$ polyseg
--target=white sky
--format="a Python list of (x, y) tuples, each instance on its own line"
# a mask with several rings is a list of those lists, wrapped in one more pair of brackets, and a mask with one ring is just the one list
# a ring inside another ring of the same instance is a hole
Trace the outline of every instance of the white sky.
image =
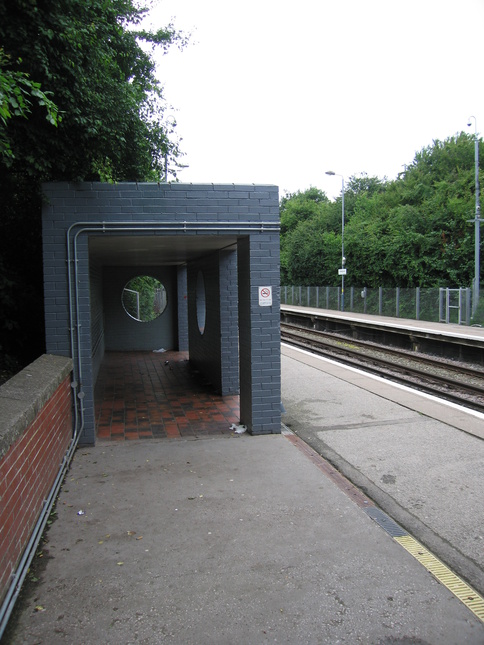
[(474, 126), (467, 128), (468, 116), (475, 115), (479, 131), (484, 130), (484, 100), (483, 57), (484, 0), (243, 0), (161, 0), (151, 17), (153, 27), (165, 26), (173, 17), (175, 28), (193, 33), (191, 43), (182, 53), (174, 48), (159, 60), (158, 74), (174, 116), (188, 168), (179, 172), (179, 181), (198, 183), (258, 183), (279, 185), (280, 195), (316, 186), (333, 198), (341, 191), (341, 178), (325, 176), (326, 169), (348, 177), (361, 173), (393, 179), (413, 160), (415, 153), (436, 139), (442, 140), (463, 130), (474, 133)]

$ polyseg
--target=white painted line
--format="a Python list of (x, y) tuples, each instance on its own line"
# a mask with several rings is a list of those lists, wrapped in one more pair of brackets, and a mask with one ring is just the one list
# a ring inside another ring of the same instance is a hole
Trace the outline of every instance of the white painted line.
[(484, 414), (479, 412), (429, 394), (422, 392), (401, 384), (392, 382), (392, 381), (353, 367), (344, 365), (343, 363), (314, 354), (309, 351), (298, 348), (282, 342), (281, 345), (293, 351), (296, 351), (311, 357), (355, 373), (363, 375), (369, 378), (401, 390), (421, 397), (467, 414), (476, 418), (484, 421)]

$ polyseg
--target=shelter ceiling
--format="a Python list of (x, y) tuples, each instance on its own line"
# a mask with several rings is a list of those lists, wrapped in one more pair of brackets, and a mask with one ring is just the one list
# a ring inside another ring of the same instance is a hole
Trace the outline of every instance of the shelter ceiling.
[(196, 235), (127, 235), (123, 236), (104, 234), (103, 236), (91, 235), (89, 239), (89, 253), (91, 262), (102, 265), (111, 266), (146, 266), (179, 265), (192, 261), (219, 250), (229, 248), (236, 248), (237, 236), (212, 235), (208, 236)]

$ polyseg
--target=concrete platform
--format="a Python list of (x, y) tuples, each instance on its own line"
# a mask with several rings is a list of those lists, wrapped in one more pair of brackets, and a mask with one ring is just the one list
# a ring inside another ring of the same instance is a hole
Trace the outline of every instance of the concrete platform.
[(483, 644), (484, 625), (342, 492), (284, 436), (242, 437), (100, 443), (78, 452), (58, 502), (56, 519), (49, 531), (43, 561), (45, 567), (23, 601), (23, 611), (16, 615), (4, 641), (13, 645), (40, 643), (112, 644), (129, 643), (225, 644), (230, 643), (373, 643)]
[(484, 594), (484, 506), (482, 502), (482, 483), (484, 479), (484, 415), (389, 382), (385, 380), (302, 351), (283, 346), (283, 395), (287, 413), (283, 418), (287, 425), (363, 490), (388, 514), (429, 547), (443, 560)]
[[(440, 645), (483, 644), (484, 624), (474, 614), (383, 529), (324, 472), (324, 462), (284, 435), (252, 437), (244, 434), (123, 441), (99, 441), (95, 447), (78, 449), (57, 503), (57, 517), (49, 530), (42, 558), (36, 558), (38, 580), (28, 585), (2, 642), (13, 644), (159, 644), (362, 643), (374, 645)], [(482, 441), (402, 405), (287, 354), (283, 354), (283, 401), (287, 411), (284, 420), (323, 435), (319, 439), (366, 481), (424, 524), (433, 532), (452, 539), (467, 561), (478, 567), (482, 544), (481, 506), (471, 493), (478, 484)], [(476, 527), (461, 524), (473, 512)]]

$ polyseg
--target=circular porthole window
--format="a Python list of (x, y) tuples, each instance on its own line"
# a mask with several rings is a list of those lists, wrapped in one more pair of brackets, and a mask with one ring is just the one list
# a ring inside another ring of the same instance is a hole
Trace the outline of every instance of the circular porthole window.
[(124, 310), (130, 317), (139, 322), (149, 322), (154, 320), (160, 316), (166, 308), (167, 304), (167, 296), (165, 287), (160, 281), (151, 276), (146, 275), (142, 275), (131, 279), (126, 284), (123, 289), (122, 296), (122, 302)]
[(196, 310), (198, 327), (201, 334), (203, 334), (205, 329), (206, 319), (206, 301), (205, 284), (203, 274), (200, 270), (197, 275), (196, 290)]

